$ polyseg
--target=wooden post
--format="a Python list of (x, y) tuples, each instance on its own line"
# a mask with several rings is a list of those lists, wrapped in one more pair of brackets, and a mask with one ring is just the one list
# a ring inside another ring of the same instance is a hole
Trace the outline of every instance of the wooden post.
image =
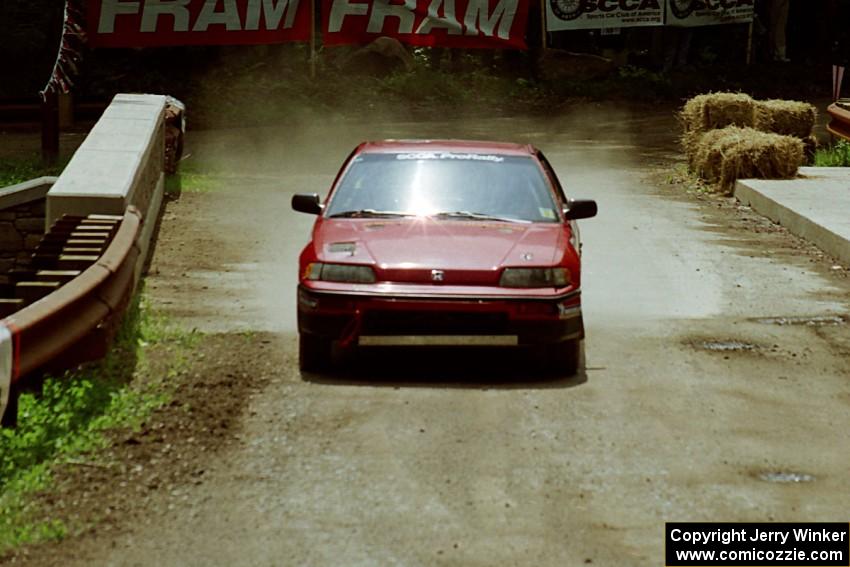
[(547, 47), (547, 36), (546, 13), (546, 0), (541, 0), (541, 38), (541, 45), (544, 53)]
[(316, 0), (311, 0), (310, 5), (310, 74), (310, 79), (312, 80), (316, 78)]
[(59, 134), (60, 130), (59, 126), (58, 95), (54, 92), (48, 89), (42, 102), (42, 159), (45, 165), (54, 165), (58, 159), (59, 153)]
[(58, 96), (58, 118), (60, 130), (66, 130), (74, 127), (74, 106), (73, 95), (70, 93), (60, 93)]
[(749, 24), (748, 29), (747, 51), (746, 54), (746, 65), (749, 66), (752, 62), (754, 23), (752, 20)]

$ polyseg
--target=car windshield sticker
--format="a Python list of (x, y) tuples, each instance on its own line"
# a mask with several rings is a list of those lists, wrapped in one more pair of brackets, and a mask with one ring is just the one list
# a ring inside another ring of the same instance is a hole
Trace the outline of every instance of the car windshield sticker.
[(444, 152), (414, 152), (410, 153), (396, 154), (396, 160), (456, 160), (479, 161), (485, 161), (498, 163), (504, 161), (504, 157), (488, 154), (462, 153)]
[(552, 209), (548, 208), (541, 207), (538, 209), (542, 217), (546, 218), (547, 219), (555, 219), (556, 217), (555, 213)]

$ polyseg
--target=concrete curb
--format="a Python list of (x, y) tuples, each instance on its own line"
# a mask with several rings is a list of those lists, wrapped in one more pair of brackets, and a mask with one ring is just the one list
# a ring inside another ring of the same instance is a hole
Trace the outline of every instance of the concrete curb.
[(49, 190), (58, 178), (56, 177), (45, 176), (17, 184), (0, 188), (0, 210), (9, 208), (36, 200), (45, 198)]
[(792, 180), (739, 180), (736, 184), (734, 194), (743, 204), (748, 205), (755, 211), (786, 227), (792, 233), (811, 242), (846, 265), (850, 265), (850, 168), (821, 168), (808, 167), (800, 169), (800, 176)]

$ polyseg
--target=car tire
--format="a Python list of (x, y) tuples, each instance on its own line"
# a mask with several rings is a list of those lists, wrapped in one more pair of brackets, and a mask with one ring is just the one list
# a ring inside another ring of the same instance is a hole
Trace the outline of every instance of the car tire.
[(548, 347), (548, 361), (550, 370), (559, 375), (566, 376), (573, 376), (578, 372), (580, 359), (580, 339), (574, 339), (557, 343)]
[(317, 372), (329, 369), (331, 364), (331, 348), (332, 344), (331, 340), (319, 336), (306, 333), (299, 333), (299, 366), (300, 370), (308, 372)]

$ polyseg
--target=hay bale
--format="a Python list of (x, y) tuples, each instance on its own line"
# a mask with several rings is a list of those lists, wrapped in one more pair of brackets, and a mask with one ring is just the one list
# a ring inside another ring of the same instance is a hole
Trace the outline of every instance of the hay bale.
[(704, 133), (693, 131), (686, 131), (681, 138), (681, 143), (688, 161), (689, 169), (694, 170), (696, 169), (695, 164), (695, 159), (700, 147), (700, 141)]
[(741, 93), (710, 93), (696, 96), (687, 101), (679, 115), (685, 131), (701, 133), (730, 126), (749, 127), (754, 126), (754, 117), (755, 101), (748, 95)]
[(813, 105), (804, 102), (780, 100), (757, 101), (755, 108), (755, 128), (762, 131), (798, 137), (804, 139), (811, 135), (816, 119), (816, 109)]
[(707, 181), (719, 184), (724, 191), (731, 192), (737, 179), (744, 178), (782, 179), (794, 177), (803, 161), (803, 142), (798, 138), (763, 132), (750, 128), (732, 127), (710, 131), (700, 137), (694, 159), (694, 170)]

